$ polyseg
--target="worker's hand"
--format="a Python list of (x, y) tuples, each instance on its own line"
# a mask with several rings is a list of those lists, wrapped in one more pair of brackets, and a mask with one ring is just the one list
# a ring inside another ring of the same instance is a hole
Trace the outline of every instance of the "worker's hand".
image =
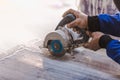
[(76, 20), (73, 21), (67, 25), (70, 29), (71, 28), (77, 26), (81, 28), (85, 28), (86, 29), (88, 25), (88, 18), (87, 20), (88, 16), (87, 15), (81, 12), (71, 9), (70, 9), (64, 13), (63, 16), (63, 17), (70, 13), (76, 16)]
[(92, 40), (91, 41), (85, 44), (84, 43), (84, 47), (95, 51), (99, 49), (100, 49), (99, 42), (100, 37), (105, 34), (101, 33), (102, 32), (94, 32), (91, 34)]

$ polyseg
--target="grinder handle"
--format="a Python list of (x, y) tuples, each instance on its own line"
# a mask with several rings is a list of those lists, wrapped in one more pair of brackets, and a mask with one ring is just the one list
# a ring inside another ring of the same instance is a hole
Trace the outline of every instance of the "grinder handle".
[(72, 14), (68, 14), (60, 21), (55, 30), (59, 29), (60, 25), (62, 27), (67, 24), (75, 20), (77, 18)]
[[(72, 14), (68, 14), (60, 21), (55, 30), (59, 29), (59, 27), (65, 27), (63, 26), (75, 20), (76, 18), (76, 16)], [(82, 29), (77, 26), (73, 28), (76, 28), (76, 30), (80, 31), (81, 35), (83, 38), (84, 39), (77, 40), (73, 43), (78, 44), (80, 44), (88, 41), (89, 40), (89, 36), (86, 34), (86, 30)]]

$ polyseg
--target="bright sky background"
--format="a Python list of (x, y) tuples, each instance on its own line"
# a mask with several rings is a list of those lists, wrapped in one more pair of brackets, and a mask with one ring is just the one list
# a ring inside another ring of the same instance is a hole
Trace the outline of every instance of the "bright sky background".
[[(11, 48), (19, 44), (21, 44), (37, 38), (42, 39), (46, 34), (54, 29), (59, 21), (60, 21), (61, 17), (64, 12), (65, 11), (70, 8), (76, 8), (75, 4), (76, 0), (0, 0), (0, 51), (6, 50)], [(63, 6), (64, 5), (66, 6)]]

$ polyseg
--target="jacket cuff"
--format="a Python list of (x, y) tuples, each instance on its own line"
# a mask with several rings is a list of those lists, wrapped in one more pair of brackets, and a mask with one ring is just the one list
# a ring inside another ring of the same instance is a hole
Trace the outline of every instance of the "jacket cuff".
[(104, 35), (100, 37), (99, 42), (99, 46), (102, 48), (106, 48), (109, 42), (113, 40), (110, 36), (106, 35)]
[(99, 21), (98, 16), (88, 16), (88, 30), (92, 32), (100, 31), (100, 25)]

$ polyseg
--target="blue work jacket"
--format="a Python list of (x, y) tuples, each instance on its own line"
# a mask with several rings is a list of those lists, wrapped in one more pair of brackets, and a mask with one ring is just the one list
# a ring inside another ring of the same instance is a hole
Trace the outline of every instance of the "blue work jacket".
[[(100, 31), (106, 34), (110, 34), (114, 36), (120, 37), (120, 13), (118, 13), (114, 15), (102, 14), (98, 15), (98, 17), (100, 25)], [(115, 61), (120, 64), (120, 40), (111, 40), (108, 44), (106, 48), (107, 55)]]

